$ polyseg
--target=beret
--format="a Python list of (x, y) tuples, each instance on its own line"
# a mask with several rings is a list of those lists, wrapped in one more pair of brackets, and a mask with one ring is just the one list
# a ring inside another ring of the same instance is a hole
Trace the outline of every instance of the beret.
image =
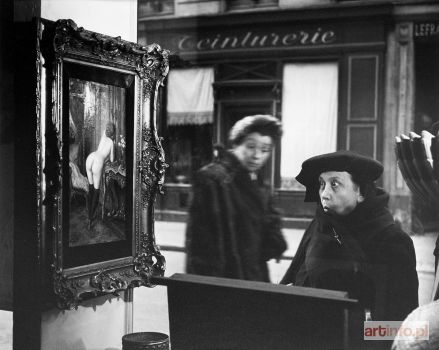
[(303, 162), (301, 172), (296, 176), (296, 180), (306, 187), (305, 202), (315, 202), (319, 201), (319, 186), (318, 179), (321, 173), (329, 171), (344, 171), (354, 175), (357, 180), (363, 182), (372, 182), (378, 179), (381, 175), (383, 171), (383, 167), (381, 163), (371, 158), (363, 156), (355, 152), (343, 150), (311, 157)]

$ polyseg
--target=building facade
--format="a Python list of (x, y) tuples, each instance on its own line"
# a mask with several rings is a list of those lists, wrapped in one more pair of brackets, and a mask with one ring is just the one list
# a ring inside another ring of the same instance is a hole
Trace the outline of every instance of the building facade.
[(192, 173), (211, 160), (212, 148), (215, 143), (226, 144), (228, 130), (238, 119), (251, 114), (271, 114), (283, 121), (285, 135), (275, 149), (271, 162), (264, 170), (264, 176), (271, 185), (278, 205), (284, 212), (286, 225), (301, 228), (313, 214), (314, 206), (303, 202), (304, 188), (293, 179), (299, 172), (302, 161), (311, 156), (341, 149), (353, 150), (383, 162), (385, 169), (380, 184), (391, 193), (390, 206), (396, 218), (408, 229), (417, 231), (437, 226), (433, 203), (423, 203), (410, 194), (398, 169), (394, 152), (395, 136), (412, 131), (430, 130), (439, 117), (439, 103), (436, 97), (439, 92), (439, 52), (437, 36), (439, 29), (439, 4), (435, 1), (289, 1), (285, 0), (189, 1), (153, 1), (141, 0), (138, 9), (138, 41), (147, 44), (155, 42), (171, 51), (171, 69), (161, 101), (161, 133), (165, 140), (167, 161), (170, 165), (166, 180), (166, 193), (157, 204), (157, 214), (164, 219), (184, 219), (190, 201)]

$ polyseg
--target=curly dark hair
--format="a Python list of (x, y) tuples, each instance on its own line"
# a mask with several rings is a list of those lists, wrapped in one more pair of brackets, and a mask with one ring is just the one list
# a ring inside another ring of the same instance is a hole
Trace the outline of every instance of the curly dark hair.
[(247, 116), (237, 121), (231, 129), (229, 133), (229, 141), (232, 146), (240, 145), (248, 134), (255, 132), (259, 133), (265, 136), (270, 136), (275, 143), (282, 135), (282, 125), (280, 121), (276, 118), (270, 115), (253, 115), (251, 116)]
[(112, 122), (108, 122), (106, 126), (105, 133), (106, 136), (110, 138), (114, 138), (116, 131), (116, 127), (114, 123)]

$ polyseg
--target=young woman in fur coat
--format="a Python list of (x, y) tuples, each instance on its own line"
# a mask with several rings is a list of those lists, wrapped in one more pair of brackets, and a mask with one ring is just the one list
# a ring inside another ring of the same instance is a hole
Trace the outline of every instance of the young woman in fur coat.
[(258, 173), (270, 157), (275, 143), (282, 134), (280, 121), (272, 116), (262, 115), (253, 115), (240, 120), (230, 129), (229, 140), (232, 147), (228, 150), (218, 151), (215, 161), (197, 171), (193, 185), (194, 196), (190, 209), (186, 232), (187, 262), (187, 273), (256, 281), (269, 281), (267, 261), (273, 258), (279, 258), (286, 249), (286, 243), (281, 232), (281, 218), (272, 205), (270, 188), (262, 183)]

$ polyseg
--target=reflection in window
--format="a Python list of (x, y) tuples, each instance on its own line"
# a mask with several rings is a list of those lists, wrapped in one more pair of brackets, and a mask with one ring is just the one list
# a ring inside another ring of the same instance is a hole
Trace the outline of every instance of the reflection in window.
[(170, 71), (168, 79), (167, 104), (168, 145), (169, 149), (166, 157), (170, 165), (169, 171), (166, 177), (167, 182), (183, 184), (191, 182), (192, 174), (204, 165), (210, 162), (212, 157), (212, 133), (214, 100), (213, 95), (213, 89), (214, 73), (212, 68), (193, 68), (189, 69), (174, 69)]
[(162, 15), (173, 14), (174, 10), (174, 0), (138, 0), (138, 18), (156, 15)]
[[(417, 40), (415, 47), (415, 110), (414, 131), (420, 134), (422, 130), (426, 130), (435, 135), (437, 134), (439, 127), (439, 101), (438, 97), (439, 85), (439, 81), (437, 77), (439, 76), (439, 46), (435, 40), (425, 41)], [(438, 207), (418, 198), (417, 196), (413, 196), (413, 221), (415, 225), (420, 223), (424, 231), (436, 231), (439, 227)]]
[(193, 174), (195, 172), (203, 166), (209, 163), (212, 159), (212, 124), (206, 124), (204, 125), (192, 125), (170, 126), (168, 130), (169, 140), (169, 153), (166, 158), (170, 166), (166, 179), (168, 183), (186, 184), (191, 183)]
[(335, 63), (299, 63), (297, 64), (285, 64), (283, 72), (282, 120), (284, 129), (284, 134), (282, 138), (281, 165), (281, 188), (289, 190), (302, 190), (305, 188), (295, 180), (295, 176), (300, 172), (302, 162), (308, 158), (320, 154), (336, 151), (337, 136), (338, 65)]
[(226, 3), (226, 9), (230, 11), (231, 10), (235, 10), (253, 8), (262, 7), (273, 6), (277, 6), (278, 4), (278, 0), (227, 0)]

